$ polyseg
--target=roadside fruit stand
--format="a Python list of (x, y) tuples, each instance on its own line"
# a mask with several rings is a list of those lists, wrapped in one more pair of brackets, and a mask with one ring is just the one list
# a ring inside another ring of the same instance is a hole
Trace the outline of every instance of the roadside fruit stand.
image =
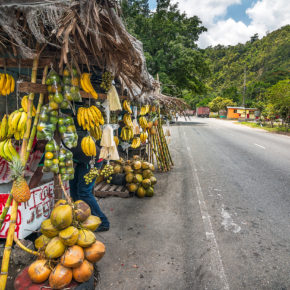
[[(10, 257), (13, 241), (23, 250), (35, 256), (36, 260), (24, 271), (35, 285), (60, 289), (88, 281), (93, 275), (95, 263), (99, 261), (105, 253), (105, 245), (95, 239), (94, 232), (101, 223), (99, 218), (91, 214), (90, 207), (83, 201), (73, 202), (69, 195), (68, 181), (74, 179), (74, 165), (72, 149), (79, 143), (84, 154), (90, 158), (91, 170), (83, 177), (88, 184), (97, 177), (96, 186), (102, 182), (110, 186), (117, 174), (124, 173), (123, 181), (127, 191), (142, 197), (152, 197), (157, 180), (154, 176), (155, 164), (160, 171), (169, 171), (173, 164), (163, 128), (162, 116), (181, 106), (166, 106), (171, 102), (160, 94), (160, 90), (147, 71), (141, 43), (127, 32), (121, 20), (117, 1), (71, 1), (1, 0), (0, 5), (0, 108), (1, 115), (0, 134), (0, 167), (7, 172), (4, 177), (13, 184), (3, 206), (0, 218), (0, 228), (5, 229), (6, 242), (2, 261), (0, 279), (0, 289), (6, 289)], [(43, 156), (43, 171), (54, 175), (53, 184), (47, 184), (40, 190), (41, 200), (46, 202), (41, 213), (35, 204), (35, 210), (26, 224), (30, 223), (36, 217), (40, 219), (36, 225), (41, 233), (34, 242), (35, 250), (27, 249), (19, 239), (19, 210), (28, 206), (32, 199), (36, 204), (36, 199), (25, 174), (30, 166), (35, 146), (42, 142), (45, 146), (42, 154), (34, 158), (37, 164)], [(106, 160), (104, 167), (100, 169), (94, 168), (98, 145), (101, 149), (99, 158)], [(9, 227), (5, 225), (7, 213), (9, 213)], [(136, 154), (129, 159), (129, 151)], [(86, 134), (79, 135), (79, 129)], [(126, 158), (120, 158), (122, 151)]]

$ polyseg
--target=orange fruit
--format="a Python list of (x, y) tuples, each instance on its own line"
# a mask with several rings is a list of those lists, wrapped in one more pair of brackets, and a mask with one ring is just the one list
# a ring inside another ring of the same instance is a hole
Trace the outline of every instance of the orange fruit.
[(45, 157), (47, 159), (52, 159), (54, 155), (52, 152), (46, 152)]

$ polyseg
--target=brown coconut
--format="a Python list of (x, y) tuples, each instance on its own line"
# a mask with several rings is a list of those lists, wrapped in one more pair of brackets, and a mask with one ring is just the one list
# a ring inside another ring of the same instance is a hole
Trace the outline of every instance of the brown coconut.
[(79, 200), (74, 203), (75, 205), (75, 215), (77, 220), (81, 222), (85, 221), (91, 214), (91, 210), (89, 205), (83, 201), (81, 200)]

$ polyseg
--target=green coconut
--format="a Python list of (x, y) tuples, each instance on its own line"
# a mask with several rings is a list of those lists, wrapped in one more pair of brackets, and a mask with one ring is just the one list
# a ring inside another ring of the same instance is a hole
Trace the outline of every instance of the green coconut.
[(58, 257), (62, 256), (65, 251), (66, 248), (59, 237), (55, 237), (50, 240), (50, 241), (47, 245), (45, 250), (45, 254), (47, 258), (52, 259), (58, 258)]
[(79, 232), (78, 240), (77, 241), (77, 245), (84, 248), (91, 246), (96, 240), (94, 233), (90, 230), (84, 229), (80, 229)]
[(102, 222), (100, 218), (96, 216), (90, 215), (85, 221), (80, 224), (85, 228), (89, 230), (94, 231), (99, 227)]
[(53, 226), (59, 230), (65, 229), (65, 228), (69, 227), (72, 223), (73, 218), (73, 214), (72, 207), (69, 205), (60, 205), (53, 209), (53, 210), (50, 217), (51, 222)]
[(59, 231), (53, 226), (50, 219), (46, 219), (48, 220), (44, 220), (41, 224), (41, 228), (40, 230), (42, 234), (50, 238), (52, 238), (58, 235)]
[(91, 214), (91, 210), (89, 205), (83, 201), (81, 200), (79, 200), (74, 203), (75, 205), (75, 215), (77, 220), (81, 222), (85, 221)]
[(157, 179), (153, 176), (150, 177), (151, 185), (153, 186), (157, 183)]
[(154, 195), (154, 191), (153, 187), (149, 187), (148, 189), (147, 187), (146, 194), (147, 197), (152, 197)]
[(137, 196), (141, 198), (145, 197), (146, 193), (146, 190), (141, 186), (140, 185), (137, 191)]
[(127, 187), (130, 193), (131, 192), (136, 192), (138, 188), (138, 185), (134, 183), (131, 183), (127, 185)]
[(145, 179), (149, 179), (152, 175), (153, 177), (153, 172), (152, 174), (151, 170), (147, 169), (143, 171), (143, 178)]
[(134, 181), (133, 179), (134, 183), (142, 183), (143, 179), (143, 178), (141, 174), (136, 174), (134, 177)]
[(134, 174), (133, 173), (129, 173), (125, 176), (127, 177), (125, 178), (127, 183), (132, 183), (134, 178)]
[(79, 233), (78, 229), (72, 226), (69, 227), (59, 232), (59, 237), (64, 245), (68, 246), (72, 246), (76, 243), (78, 239), (78, 235)]
[(36, 239), (34, 243), (35, 247), (37, 250), (42, 249), (44, 249), (51, 239), (48, 237), (44, 235), (39, 236), (37, 239)]
[(146, 189), (151, 186), (151, 182), (150, 179), (144, 179), (142, 182), (142, 186)]

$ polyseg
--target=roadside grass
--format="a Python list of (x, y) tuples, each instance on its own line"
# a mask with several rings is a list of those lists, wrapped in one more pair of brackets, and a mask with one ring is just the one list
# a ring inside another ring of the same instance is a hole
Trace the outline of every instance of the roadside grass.
[(267, 125), (265, 125), (261, 126), (260, 124), (252, 122), (237, 122), (237, 124), (240, 124), (245, 125), (249, 127), (263, 129), (268, 131), (271, 132), (285, 134), (285, 133), (290, 135), (290, 133), (289, 128), (284, 127), (280, 126), (274, 127), (272, 128), (271, 126)]

